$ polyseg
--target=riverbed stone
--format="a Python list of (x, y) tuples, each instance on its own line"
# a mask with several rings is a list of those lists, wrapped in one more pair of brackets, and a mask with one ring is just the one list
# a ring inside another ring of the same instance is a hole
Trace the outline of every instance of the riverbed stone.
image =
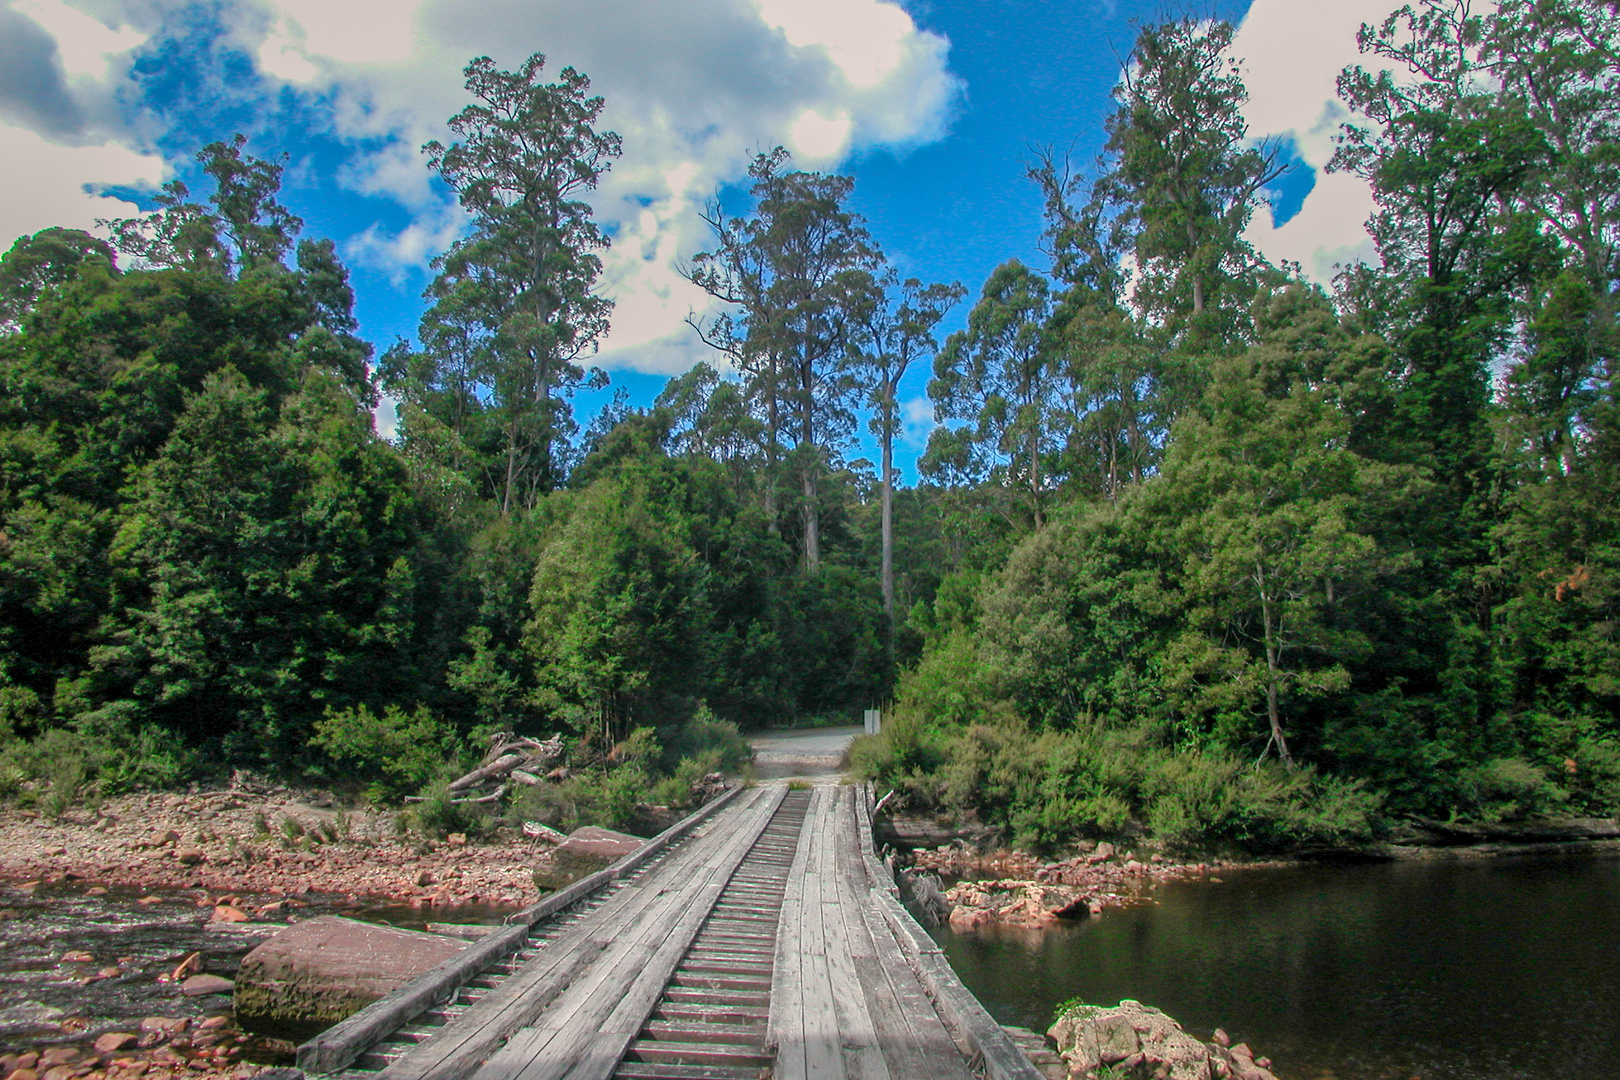
[(639, 848), (645, 841), (641, 838), (593, 826), (587, 826), (576, 830), (554, 849), (540, 857), (533, 874), (534, 884), (542, 891), (557, 890), (610, 865)]
[(1068, 1010), (1048, 1031), (1068, 1065), (1070, 1077), (1092, 1077), (1110, 1067), (1116, 1076), (1145, 1080), (1150, 1077), (1172, 1080), (1213, 1080), (1217, 1077), (1234, 1077), (1243, 1080), (1277, 1080), (1270, 1072), (1249, 1057), (1247, 1047), (1241, 1043), (1229, 1049), (1216, 1042), (1205, 1043), (1187, 1034), (1178, 1023), (1163, 1012), (1127, 999), (1112, 1008), (1084, 1005)]
[(115, 1053), (133, 1046), (138, 1042), (138, 1036), (132, 1033), (122, 1032), (107, 1032), (98, 1037), (93, 1044), (96, 1051), (104, 1054)]
[(181, 985), (181, 993), (188, 997), (203, 996), (210, 994), (230, 993), (234, 985), (232, 981), (219, 976), (208, 974), (198, 974), (186, 978)]
[(247, 1023), (336, 1023), (461, 951), (467, 942), (425, 933), (375, 925), (337, 916), (321, 916), (288, 927), (247, 954), (237, 972), (233, 1002), (238, 1019)]
[(184, 1017), (144, 1017), (139, 1026), (141, 1032), (156, 1034), (166, 1037), (171, 1037), (183, 1033), (189, 1025), (189, 1019)]

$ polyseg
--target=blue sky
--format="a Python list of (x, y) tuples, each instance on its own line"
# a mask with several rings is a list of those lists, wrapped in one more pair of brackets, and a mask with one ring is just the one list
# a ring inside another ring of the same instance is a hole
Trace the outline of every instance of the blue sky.
[[(602, 284), (619, 306), (598, 361), (638, 404), (648, 402), (667, 377), (706, 356), (683, 316), (709, 302), (680, 279), (677, 268), (707, 241), (696, 211), (718, 190), (735, 192), (753, 153), (783, 143), (801, 167), (850, 172), (857, 180), (854, 203), (902, 274), (964, 283), (970, 293), (945, 326), (957, 327), (991, 269), (1011, 257), (1041, 268), (1039, 199), (1022, 174), (1032, 146), (1068, 147), (1081, 165), (1094, 158), (1133, 21), (1162, 16), (1163, 4), (1115, 0), (519, 0), (0, 0), (0, 200), (0, 242), (56, 224), (80, 227), (138, 211), (141, 193), (172, 177), (192, 178), (195, 148), (241, 131), (259, 156), (289, 155), (283, 199), (306, 220), (306, 234), (334, 237), (353, 274), (363, 334), (380, 348), (414, 333), (431, 259), (453, 240), (465, 221), (418, 151), (466, 101), (459, 69), (482, 53), (509, 68), (542, 51), (552, 73), (569, 63), (588, 74), (608, 102), (603, 123), (624, 136), (624, 154), (592, 201), (615, 238)], [(1395, 0), (1220, 0), (1198, 10), (1239, 24), (1235, 53), (1246, 58), (1251, 135), (1289, 138), (1298, 164), (1250, 236), (1273, 259), (1290, 258), (1324, 281), (1335, 264), (1371, 254), (1362, 227), (1371, 201), (1355, 178), (1322, 175), (1343, 110), (1332, 84), (1343, 65), (1356, 62), (1355, 27), (1387, 14)], [(901, 387), (909, 424), (898, 462), (909, 476), (930, 424), (924, 364)], [(579, 402), (582, 422), (600, 399)]]

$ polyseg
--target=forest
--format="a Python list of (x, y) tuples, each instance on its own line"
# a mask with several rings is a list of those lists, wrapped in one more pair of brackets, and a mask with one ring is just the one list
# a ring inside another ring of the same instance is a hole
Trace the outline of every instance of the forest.
[[(172, 181), (142, 217), (24, 236), (0, 259), (0, 797), (71, 800), (258, 770), (397, 796), (441, 783), (498, 732), (564, 733), (620, 792), (730, 753), (738, 729), (845, 721), (882, 703), (885, 732), (856, 742), (851, 765), (913, 806), (976, 814), (1024, 846), (1144, 832), (1169, 846), (1271, 849), (1361, 841), (1409, 817), (1478, 821), (1620, 811), (1620, 416), (1615, 379), (1620, 245), (1620, 15), (1606, 0), (1504, 0), (1484, 16), (1457, 0), (1423, 0), (1360, 32), (1364, 62), (1338, 79), (1349, 114), (1332, 165), (1369, 182), (1376, 262), (1343, 267), (1328, 289), (1267, 261), (1243, 239), (1285, 160), (1280, 146), (1249, 138), (1232, 26), (1190, 19), (1143, 26), (1123, 67), (1098, 161), (1033, 149), (1026, 171), (1044, 203), (1046, 268), (1007, 261), (977, 287), (900, 277), (851, 203), (852, 178), (799, 170), (781, 148), (755, 156), (743, 204), (709, 203), (708, 244), (684, 269), (723, 314), (691, 320), (714, 360), (672, 379), (653, 405), (575, 416), (575, 394), (608, 381), (589, 361), (612, 316), (588, 194), (623, 151), (583, 73), (473, 60), (450, 143), (424, 146), (428, 169), (460, 198), (468, 227), (435, 264), (416, 341), (379, 349), (359, 338), (346, 267), (278, 198), (285, 160), (252, 157), (241, 135), (200, 149), (206, 192)], [(906, 371), (927, 370), (936, 426), (912, 488), (896, 484), (897, 390)], [(383, 395), (400, 404), (394, 437), (380, 438), (372, 415)], [(849, 457), (863, 428), (882, 450), (877, 464)], [(965, 328), (939, 332), (959, 304)]]

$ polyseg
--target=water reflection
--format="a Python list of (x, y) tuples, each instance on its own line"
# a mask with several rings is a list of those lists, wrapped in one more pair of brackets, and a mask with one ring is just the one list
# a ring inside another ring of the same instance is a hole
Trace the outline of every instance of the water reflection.
[(1351, 1080), (1537, 1080), (1551, 1076), (1583, 1080), (1613, 1080), (1620, 1060), (1620, 857), (1564, 856), (1479, 861), (1259, 870), (1231, 875), (1221, 883), (1174, 883), (1156, 891), (1157, 903), (1048, 932), (994, 930), (964, 935), (941, 932), (941, 942), (966, 982), (1002, 1021), (1044, 1030), (1057, 1004), (1073, 997), (1109, 1004), (1129, 996), (1163, 1009), (1204, 1038), (1218, 1025), (1274, 1060), (1282, 1077)]

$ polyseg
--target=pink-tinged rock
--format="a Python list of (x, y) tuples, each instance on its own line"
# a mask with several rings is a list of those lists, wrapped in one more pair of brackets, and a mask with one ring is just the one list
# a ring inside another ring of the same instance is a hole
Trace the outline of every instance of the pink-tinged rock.
[(78, 1061), (81, 1052), (75, 1047), (53, 1047), (42, 1052), (37, 1064), (38, 1069), (48, 1069), (52, 1067), (69, 1064)]
[(218, 905), (214, 909), (211, 921), (216, 922), (242, 923), (251, 921), (251, 916), (244, 912), (228, 905)]
[(79, 963), (92, 962), (96, 959), (91, 953), (80, 950), (73, 950), (64, 954), (62, 958), (62, 963)]
[(534, 882), (543, 892), (560, 889), (592, 873), (605, 868), (640, 847), (645, 841), (640, 838), (593, 826), (576, 829), (563, 843), (539, 858), (534, 873)]
[(991, 922), (993, 917), (991, 912), (982, 909), (964, 908), (956, 908), (951, 913), (949, 921), (951, 928), (957, 930), (968, 930), (975, 929)]
[(202, 952), (193, 952), (183, 959), (173, 970), (171, 974), (171, 980), (182, 980), (187, 977), (202, 972), (203, 961)]
[(103, 1054), (115, 1053), (133, 1046), (138, 1042), (138, 1036), (132, 1033), (116, 1032), (109, 1032), (98, 1037), (93, 1044), (96, 1051)]
[(185, 979), (181, 986), (181, 993), (187, 996), (202, 996), (211, 994), (228, 993), (232, 991), (234, 985), (232, 981), (218, 976), (207, 974), (198, 974)]
[(139, 1026), (141, 1032), (154, 1034), (169, 1037), (180, 1034), (186, 1030), (190, 1021), (184, 1017), (146, 1017)]
[(294, 924), (248, 953), (236, 975), (234, 1002), (237, 1018), (250, 1025), (262, 1021), (334, 1024), (461, 951), (468, 943), (435, 935), (370, 924), (336, 916), (323, 916)]
[(195, 848), (178, 849), (174, 854), (174, 858), (183, 865), (195, 865), (203, 863), (206, 859), (205, 853), (201, 849)]

